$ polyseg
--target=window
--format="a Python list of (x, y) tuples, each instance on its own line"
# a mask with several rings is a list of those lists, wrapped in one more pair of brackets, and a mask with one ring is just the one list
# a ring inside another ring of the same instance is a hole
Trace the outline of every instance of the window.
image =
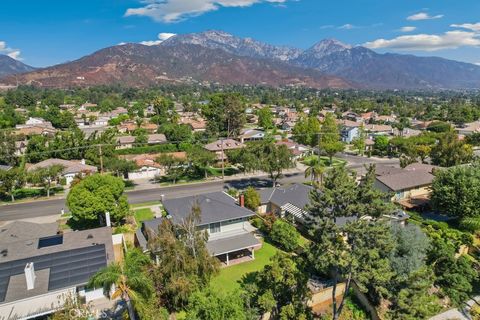
[(217, 233), (221, 231), (220, 228), (221, 230), (221, 224), (219, 223), (211, 223), (209, 226), (210, 229), (210, 233)]

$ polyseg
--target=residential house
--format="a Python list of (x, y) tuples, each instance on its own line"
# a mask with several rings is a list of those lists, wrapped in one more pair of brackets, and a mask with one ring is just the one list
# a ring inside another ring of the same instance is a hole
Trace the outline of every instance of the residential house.
[(281, 145), (285, 145), (291, 152), (295, 161), (301, 158), (304, 158), (312, 154), (312, 148), (309, 147), (295, 142), (291, 140), (280, 140), (282, 141), (278, 141), (275, 143), (277, 146)]
[(376, 166), (376, 178), (374, 186), (380, 190), (392, 194), (392, 201), (397, 202), (408, 208), (412, 208), (423, 205), (427, 203), (431, 192), (430, 186), (431, 187), (434, 177), (434, 171), (439, 167), (423, 164), (412, 164), (403, 169), (386, 166)]
[(147, 143), (150, 144), (155, 144), (166, 143), (167, 141), (167, 139), (165, 135), (163, 134), (149, 134), (147, 137)]
[(109, 118), (104, 116), (100, 116), (102, 117), (99, 117), (93, 121), (93, 126), (107, 126), (108, 124)]
[(163, 205), (167, 214), (167, 218), (157, 218), (152, 220), (144, 221), (141, 228), (136, 233), (136, 243), (144, 249), (148, 251), (147, 242), (158, 233), (158, 228), (164, 219), (171, 219), (173, 223), (178, 224), (184, 223), (186, 218), (190, 215), (194, 206), (199, 208), (201, 213), (200, 221), (196, 227), (200, 230), (208, 232), (207, 248), (211, 255), (219, 258), (226, 266), (233, 260), (242, 261), (254, 259), (254, 251), (261, 247), (261, 243), (252, 232), (254, 229), (247, 220), (256, 214), (243, 206), (243, 198), (239, 199), (241, 203), (237, 204), (236, 199), (223, 192), (216, 192), (173, 199), (169, 199), (163, 200)]
[(51, 122), (45, 120), (41, 118), (35, 118), (31, 117), (23, 124), (16, 125), (16, 134), (21, 135), (27, 136), (36, 135), (53, 135), (56, 133), (56, 129), (52, 126)]
[[(310, 195), (313, 189), (313, 187), (302, 184), (294, 184), (288, 187), (276, 187), (259, 190), (261, 201), (261, 205), (257, 211), (261, 214), (271, 213), (286, 219), (291, 220), (302, 225), (305, 224), (308, 219), (309, 214), (306, 207), (310, 204)], [(356, 217), (339, 217), (336, 222), (338, 225), (342, 225), (350, 221), (356, 220)]]
[(86, 165), (84, 160), (78, 161), (74, 161), (61, 159), (51, 158), (32, 165), (33, 164), (27, 164), (27, 172), (30, 172), (40, 168), (46, 168), (50, 167), (54, 165), (59, 165), (63, 167), (61, 175), (62, 178), (65, 178), (67, 185), (70, 185), (73, 180), (76, 176), (84, 176), (88, 174), (95, 173), (98, 171), (96, 166)]
[(135, 137), (133, 136), (120, 136), (116, 138), (116, 145), (115, 149), (119, 150), (124, 149), (128, 149), (132, 148), (135, 142)]
[(349, 144), (351, 143), (360, 136), (360, 131), (359, 127), (344, 127), (341, 131), (341, 135), (342, 141)]
[(231, 150), (240, 149), (245, 147), (245, 144), (229, 138), (225, 139), (221, 139), (208, 144), (204, 146), (204, 150), (205, 149), (209, 151), (215, 153), (216, 157), (217, 160), (221, 161), (222, 159), (224, 160), (227, 158), (225, 152), (226, 151)]
[(207, 123), (206, 120), (198, 116), (186, 117), (184, 116), (180, 118), (179, 123), (179, 124), (183, 124), (188, 125), (190, 126), (193, 132), (201, 132), (205, 131), (207, 127)]
[(293, 129), (295, 125), (295, 122), (293, 121), (287, 121), (283, 120), (281, 124), (281, 129), (287, 132), (291, 132)]
[[(121, 133), (130, 133), (137, 129), (138, 128), (137, 124), (133, 121), (127, 121), (117, 126), (118, 131)], [(153, 123), (142, 123), (140, 127), (140, 128), (144, 129), (149, 133), (155, 133), (158, 129), (158, 125)]]
[(364, 127), (366, 132), (371, 135), (393, 135), (394, 133), (393, 127), (389, 125), (377, 124), (366, 124)]
[[(150, 154), (128, 155), (122, 156), (122, 158), (127, 160), (132, 161), (137, 165), (137, 169), (133, 171), (128, 173), (128, 179), (131, 180), (152, 179), (158, 176), (165, 175), (165, 171), (164, 167), (160, 164), (155, 161), (162, 154)], [(182, 160), (186, 160), (187, 156), (185, 152), (174, 152), (170, 153), (163, 153), (169, 155)]]
[(240, 136), (238, 138), (242, 144), (243, 143), (250, 141), (262, 140), (265, 136), (265, 132), (261, 130), (255, 129), (244, 129), (246, 130), (242, 130), (242, 132)]
[(91, 277), (101, 269), (115, 261), (114, 244), (111, 227), (105, 227), (80, 231), (60, 233), (56, 224), (40, 224), (28, 222), (16, 221), (0, 228), (0, 319), (31, 319), (39, 317), (44, 317), (62, 308), (68, 297), (76, 298), (77, 294), (83, 297), (87, 303), (104, 297), (103, 288), (86, 289), (86, 285)]
[(480, 121), (475, 121), (477, 122), (468, 123), (462, 126), (457, 126), (455, 130), (457, 131), (459, 135), (467, 136), (472, 134), (475, 133), (480, 133)]

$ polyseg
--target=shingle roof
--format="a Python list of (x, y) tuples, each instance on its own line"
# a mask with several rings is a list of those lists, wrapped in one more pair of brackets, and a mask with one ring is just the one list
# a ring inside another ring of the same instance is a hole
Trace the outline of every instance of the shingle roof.
[(64, 167), (63, 174), (74, 173), (87, 172), (85, 171), (93, 172), (97, 172), (97, 167), (80, 163), (80, 162), (66, 160), (53, 158), (52, 159), (48, 159), (35, 164), (28, 167), (27, 171), (31, 171), (35, 170), (39, 168), (46, 168), (55, 165), (60, 165)]
[(181, 223), (191, 212), (192, 208), (196, 203), (200, 207), (201, 213), (201, 220), (199, 225), (206, 225), (212, 223), (224, 221), (239, 218), (249, 217), (254, 215), (253, 212), (236, 204), (235, 199), (223, 192), (214, 192), (216, 193), (211, 193), (174, 199), (163, 200), (164, 208), (169, 215), (172, 216), (174, 223)]
[(312, 187), (301, 184), (295, 184), (287, 188), (272, 188), (260, 190), (261, 202), (266, 203), (271, 202), (280, 207), (281, 207), (288, 203), (295, 205), (298, 208), (303, 210), (307, 205), (310, 201), (310, 194), (313, 189)]
[(377, 180), (384, 184), (386, 186), (393, 191), (397, 191), (415, 188), (416, 187), (422, 187), (430, 185), (434, 179), (433, 175), (427, 172), (423, 171), (411, 171), (405, 170), (402, 172), (393, 174), (389, 174), (377, 177)]
[(215, 240), (208, 241), (206, 245), (208, 250), (210, 254), (215, 256), (243, 249), (260, 246), (260, 241), (251, 233), (248, 232), (240, 234), (231, 236), (231, 237), (220, 238)]

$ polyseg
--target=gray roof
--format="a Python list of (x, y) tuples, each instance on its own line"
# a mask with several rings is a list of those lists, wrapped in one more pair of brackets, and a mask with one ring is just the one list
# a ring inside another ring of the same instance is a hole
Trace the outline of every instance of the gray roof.
[(310, 202), (310, 194), (313, 189), (311, 186), (307, 186), (303, 184), (294, 184), (287, 188), (272, 188), (264, 189), (259, 191), (261, 199), (261, 203), (268, 203), (270, 202), (280, 207), (281, 207), (288, 203), (292, 204), (298, 208), (303, 210)]
[(206, 245), (208, 250), (211, 255), (215, 256), (231, 252), (258, 246), (262, 243), (251, 233), (247, 232), (229, 237), (212, 240), (208, 241)]
[(214, 192), (216, 193), (211, 193), (174, 199), (168, 199), (163, 201), (164, 208), (168, 214), (172, 217), (174, 223), (181, 223), (191, 212), (192, 208), (195, 204), (199, 205), (201, 213), (201, 219), (199, 226), (217, 222), (225, 221), (238, 218), (251, 217), (255, 213), (237, 204), (235, 199), (223, 192)]
[(388, 175), (400, 173), (404, 172), (404, 170), (403, 169), (391, 166), (381, 165), (381, 164), (375, 166), (375, 174), (378, 176)]
[[(32, 232), (33, 224), (16, 222), (11, 224), (11, 228), (4, 228), (1, 234), (0, 245), (0, 303), (21, 299), (59, 289), (86, 284), (91, 276), (114, 260), (113, 247), (111, 233), (111, 228), (107, 227), (81, 231), (70, 232), (60, 235), (49, 233), (53, 229), (51, 225), (37, 224), (37, 230)], [(33, 262), (37, 277), (33, 291), (26, 289), (24, 270), (26, 264)], [(41, 239), (50, 236), (61, 238), (60, 242), (43, 247), (39, 246)], [(6, 238), (9, 242), (3, 242)], [(20, 228), (24, 226), (24, 231)]]
[(136, 138), (133, 136), (121, 136), (116, 138), (118, 144), (130, 144), (134, 143)]
[(159, 143), (166, 142), (167, 140), (166, 136), (163, 134), (152, 134), (148, 135), (148, 143)]
[(434, 176), (428, 172), (424, 171), (413, 171), (403, 170), (402, 172), (398, 173), (379, 176), (376, 179), (387, 187), (393, 191), (407, 190), (409, 189), (431, 185), (434, 178)]
[(4, 226), (0, 227), (0, 249), (3, 245), (31, 239), (44, 237), (56, 234), (58, 230), (58, 225), (55, 223), (41, 224), (23, 221), (15, 221), (11, 223)]

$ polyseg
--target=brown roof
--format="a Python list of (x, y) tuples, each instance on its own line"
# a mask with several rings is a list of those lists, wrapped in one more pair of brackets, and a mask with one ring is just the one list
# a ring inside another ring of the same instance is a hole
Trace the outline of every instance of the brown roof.
[[(223, 140), (218, 140), (209, 144), (205, 145), (204, 148), (210, 151), (215, 151), (228, 150), (237, 149), (245, 147), (245, 145), (235, 140), (231, 139), (225, 139)], [(222, 141), (223, 143), (223, 148), (222, 145)]]
[(131, 144), (135, 142), (135, 137), (133, 136), (121, 136), (116, 138), (117, 142), (117, 143), (122, 144)]
[(376, 132), (389, 132), (393, 130), (392, 126), (388, 125), (373, 124), (369, 124), (365, 125), (365, 131)]
[(412, 163), (414, 164), (410, 164), (404, 168), (406, 169), (404, 170), (413, 171), (422, 171), (432, 173), (436, 170), (440, 168), (440, 167), (433, 165), (421, 163)]
[(61, 159), (51, 158), (53, 159), (48, 159), (33, 165), (28, 165), (27, 171), (32, 171), (41, 168), (46, 168), (55, 165), (60, 165), (64, 167), (63, 174), (73, 173), (90, 172), (97, 172), (97, 167), (89, 165), (83, 164), (77, 161), (72, 161)]
[(196, 118), (182, 117), (179, 122), (181, 124), (186, 124), (191, 126), (191, 128), (195, 130), (195, 129), (199, 130), (201, 129), (205, 129), (207, 125), (207, 123), (204, 119), (200, 118)]
[(389, 174), (381, 176), (377, 176), (377, 180), (379, 181), (393, 191), (407, 190), (418, 187), (424, 187), (430, 185), (434, 179), (433, 175), (427, 172), (423, 171), (411, 171), (405, 170), (399, 173), (393, 174)]
[(167, 140), (166, 136), (163, 134), (152, 134), (148, 135), (148, 143), (159, 143), (166, 142)]

